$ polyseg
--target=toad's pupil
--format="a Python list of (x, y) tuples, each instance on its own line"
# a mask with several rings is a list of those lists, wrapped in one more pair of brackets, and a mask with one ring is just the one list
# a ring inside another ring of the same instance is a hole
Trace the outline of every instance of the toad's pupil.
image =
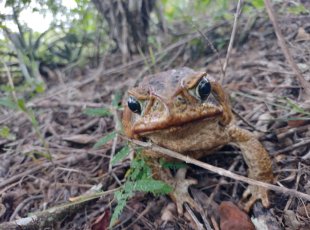
[(131, 111), (138, 114), (141, 114), (141, 106), (137, 99), (131, 96), (128, 99), (128, 106)]
[(209, 95), (211, 91), (211, 85), (207, 78), (203, 78), (199, 83), (196, 89), (197, 90), (197, 94), (200, 98), (202, 100), (206, 100)]

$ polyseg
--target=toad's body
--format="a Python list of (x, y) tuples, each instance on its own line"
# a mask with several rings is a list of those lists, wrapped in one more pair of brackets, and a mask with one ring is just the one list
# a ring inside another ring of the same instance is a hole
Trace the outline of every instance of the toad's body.
[[(270, 159), (266, 151), (256, 138), (248, 131), (242, 129), (236, 126), (232, 114), (227, 97), (220, 84), (204, 72), (195, 72), (193, 69), (185, 68), (175, 69), (146, 77), (139, 86), (129, 91), (129, 96), (128, 103), (124, 110), (123, 121), (124, 129), (127, 136), (137, 139), (147, 139), (159, 145), (189, 156), (195, 158), (199, 158), (212, 152), (223, 145), (228, 144), (232, 144), (239, 147), (249, 168), (249, 177), (266, 182), (272, 182), (273, 178)], [(157, 162), (157, 158), (164, 157), (159, 153), (146, 150), (143, 152), (152, 159), (151, 165), (155, 172), (155, 175), (166, 182), (176, 186), (172, 177), (168, 172), (161, 170)], [(244, 195), (253, 195), (244, 207), (248, 210), (257, 199), (261, 199), (265, 207), (269, 205), (267, 190), (263, 188), (250, 186)], [(187, 194), (187, 186), (181, 195), (175, 190), (171, 195), (173, 199), (177, 202), (179, 212), (182, 212), (182, 202), (186, 202), (193, 203)], [(193, 183), (187, 183), (188, 186)]]

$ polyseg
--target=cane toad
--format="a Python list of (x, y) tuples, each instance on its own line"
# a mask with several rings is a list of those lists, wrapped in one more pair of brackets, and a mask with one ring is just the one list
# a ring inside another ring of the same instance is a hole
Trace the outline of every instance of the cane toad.
[[(231, 144), (237, 146), (241, 151), (248, 168), (250, 178), (266, 182), (273, 182), (273, 176), (270, 159), (265, 149), (252, 133), (236, 126), (227, 96), (219, 83), (205, 72), (197, 72), (189, 68), (183, 67), (151, 75), (145, 78), (139, 85), (128, 92), (129, 96), (123, 115), (123, 122), (125, 134), (130, 138), (147, 140), (164, 147), (196, 159), (209, 154), (225, 144)], [(178, 212), (183, 213), (183, 203), (188, 202), (191, 206), (195, 205), (193, 200), (188, 193), (188, 187), (196, 183), (195, 180), (185, 180), (185, 170), (178, 172), (174, 178), (169, 171), (160, 168), (157, 158), (164, 157), (159, 153), (144, 149), (143, 153), (151, 159), (149, 163), (153, 171), (154, 176), (173, 186), (174, 190), (170, 195), (177, 205)], [(243, 198), (251, 196), (244, 205), (244, 209), (248, 211), (257, 200), (261, 200), (265, 207), (269, 206), (268, 190), (264, 188), (250, 185), (244, 193)]]

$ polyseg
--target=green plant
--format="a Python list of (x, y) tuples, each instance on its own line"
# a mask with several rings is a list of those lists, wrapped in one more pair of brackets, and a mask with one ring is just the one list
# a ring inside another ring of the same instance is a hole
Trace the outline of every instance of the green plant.
[(310, 12), (310, 10), (305, 7), (302, 3), (294, 3), (296, 4), (287, 8), (289, 9), (287, 9), (289, 13), (296, 15), (305, 14), (309, 14)]
[(5, 138), (3, 139), (14, 140), (16, 139), (16, 136), (10, 132), (10, 131), (9, 127), (5, 126), (1, 127), (0, 128), (0, 137)]
[(175, 170), (182, 168), (185, 168), (186, 167), (186, 163), (182, 162), (168, 162), (161, 158), (159, 161), (160, 165), (164, 168)]
[(101, 117), (108, 116), (112, 115), (111, 111), (109, 109), (103, 108), (86, 108), (83, 113), (89, 116), (99, 116)]
[(310, 115), (310, 112), (306, 110), (299, 105), (298, 104), (298, 103), (294, 101), (289, 98), (284, 98), (284, 104), (287, 104), (294, 112), (295, 110), (295, 112), (308, 117), (309, 119)]
[[(123, 210), (127, 202), (134, 194), (134, 193), (138, 191), (143, 192), (150, 192), (156, 195), (166, 194), (172, 191), (171, 187), (165, 183), (161, 181), (152, 179), (152, 173), (150, 168), (147, 164), (147, 160), (141, 153), (141, 149), (137, 149), (135, 158), (131, 161), (131, 166), (127, 173), (126, 182), (121, 186), (121, 190), (115, 192), (115, 198), (117, 202), (117, 206), (116, 206), (112, 215), (110, 223), (110, 227), (113, 226)], [(112, 160), (114, 164), (118, 162), (128, 155), (130, 151), (129, 147), (127, 145), (116, 154)]]
[(104, 145), (108, 142), (112, 140), (116, 137), (117, 133), (114, 131), (101, 138), (95, 143), (94, 148), (98, 148)]
[(38, 121), (37, 120), (34, 112), (31, 108), (27, 108), (24, 99), (18, 99), (16, 98), (12, 100), (10, 97), (8, 97), (0, 100), (0, 105), (6, 106), (7, 108), (19, 111), (23, 113), (31, 123), (34, 130), (41, 143), (45, 148), (47, 152), (47, 154), (41, 154), (39, 155), (44, 155), (46, 159), (52, 160), (52, 156), (50, 154), (48, 150), (48, 145), (43, 136), (41, 133)]
[(52, 160), (52, 157), (49, 151), (48, 143), (45, 140), (40, 130), (39, 124), (36, 118), (34, 111), (30, 108), (27, 107), (24, 99), (23, 98), (19, 98), (17, 97), (13, 81), (12, 82), (12, 77), (6, 64), (6, 63), (2, 62), (6, 70), (9, 84), (8, 90), (11, 95), (7, 97), (0, 99), (0, 105), (6, 106), (6, 107), (10, 109), (15, 110), (22, 112), (31, 123), (34, 130), (41, 143), (45, 148), (48, 154), (44, 153), (38, 153), (41, 155), (45, 157), (50, 160)]

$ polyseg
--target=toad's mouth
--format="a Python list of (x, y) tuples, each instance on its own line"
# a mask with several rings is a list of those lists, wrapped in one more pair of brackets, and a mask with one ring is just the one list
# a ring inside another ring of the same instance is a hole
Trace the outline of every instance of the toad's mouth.
[(210, 110), (209, 108), (207, 112), (195, 113), (176, 114), (167, 116), (161, 118), (151, 119), (147, 117), (136, 122), (133, 127), (133, 133), (137, 135), (142, 135), (161, 130), (163, 130), (171, 128), (178, 128), (190, 123), (195, 122), (197, 122), (208, 119), (212, 120), (215, 118), (220, 117), (223, 113), (223, 112), (222, 108), (213, 108)]

